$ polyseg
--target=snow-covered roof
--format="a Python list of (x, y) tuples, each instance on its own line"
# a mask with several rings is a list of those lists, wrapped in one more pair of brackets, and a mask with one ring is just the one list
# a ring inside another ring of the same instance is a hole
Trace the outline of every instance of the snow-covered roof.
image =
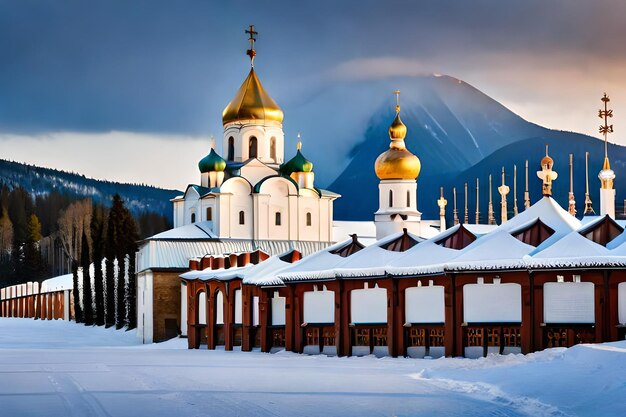
[(376, 227), (374, 221), (340, 221), (334, 220), (332, 227), (332, 233), (333, 241), (339, 242), (352, 234), (357, 234), (359, 241), (363, 244), (367, 246), (376, 242)]
[(344, 261), (346, 258), (332, 252), (352, 243), (353, 239), (348, 239), (305, 257), (302, 260), (280, 272), (277, 276), (281, 281), (291, 281), (313, 279), (323, 279), (334, 278), (334, 273), (333, 268)]
[(529, 268), (566, 268), (583, 267), (606, 266), (621, 262), (617, 256), (617, 252), (613, 252), (606, 248), (581, 235), (577, 230), (570, 233), (549, 247), (533, 255), (526, 258), (526, 263)]
[(453, 271), (470, 270), (511, 269), (525, 268), (523, 257), (535, 249), (535, 247), (524, 243), (514, 237), (507, 230), (496, 230), (473, 242), (461, 251), (459, 255), (452, 260), (446, 263), (445, 269)]
[[(67, 274), (48, 279), (42, 282), (40, 292), (43, 293), (59, 291), (66, 290), (73, 290), (73, 274)], [(79, 270), (79, 279), (82, 279), (82, 274)]]
[(420, 243), (411, 248), (400, 257), (391, 261), (387, 267), (387, 273), (395, 275), (413, 275), (439, 273), (444, 271), (444, 263), (459, 255), (459, 251), (454, 249), (447, 248), (436, 243), (434, 243), (443, 237), (441, 234), (436, 237)]
[(148, 240), (182, 240), (205, 239), (216, 239), (219, 237), (213, 233), (210, 226), (211, 226), (212, 222), (204, 221), (201, 222), (185, 225), (162, 232), (147, 239)]

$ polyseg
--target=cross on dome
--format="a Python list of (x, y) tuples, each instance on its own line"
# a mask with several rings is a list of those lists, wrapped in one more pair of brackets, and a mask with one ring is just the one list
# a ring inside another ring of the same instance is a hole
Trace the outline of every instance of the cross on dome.
[(254, 59), (256, 55), (256, 51), (255, 50), (254, 45), (256, 41), (255, 35), (259, 35), (257, 31), (255, 31), (254, 25), (249, 25), (249, 29), (245, 30), (245, 33), (250, 35), (249, 36), (248, 40), (250, 43), (250, 49), (248, 49), (246, 53), (250, 57), (251, 61), (251, 67), (254, 67)]

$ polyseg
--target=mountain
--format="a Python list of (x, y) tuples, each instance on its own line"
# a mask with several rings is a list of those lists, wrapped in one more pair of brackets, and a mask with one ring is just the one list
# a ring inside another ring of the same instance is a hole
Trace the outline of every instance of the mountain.
[[(518, 208), (523, 207), (524, 168), (525, 160), (529, 159), (529, 178), (532, 201), (536, 201), (540, 194), (540, 183), (535, 173), (539, 168), (539, 162), (545, 153), (545, 144), (550, 144), (550, 154), (555, 161), (555, 169), (562, 175), (554, 184), (555, 196), (563, 206), (567, 205), (567, 193), (569, 189), (569, 153), (574, 153), (574, 181), (579, 213), (582, 213), (584, 198), (584, 152), (590, 152), (589, 184), (592, 200), (596, 202), (595, 209), (599, 211), (597, 174), (602, 165), (603, 153), (603, 142), (590, 136), (569, 132), (551, 130), (526, 121), (496, 101), (465, 82), (446, 76), (418, 77), (403, 86), (403, 97), (418, 97), (414, 101), (403, 100), (401, 116), (408, 129), (406, 143), (408, 148), (421, 159), (422, 169), (418, 182), (418, 206), (425, 218), (438, 218), (437, 199), (439, 195), (439, 186), (443, 186), (449, 203), (448, 212), (452, 213), (452, 187), (457, 187), (457, 206), (462, 210), (463, 196), (463, 184), (467, 181), (469, 188), (470, 219), (474, 218), (476, 177), (480, 177), (481, 213), (486, 216), (488, 195), (488, 175), (493, 174), (493, 197), (498, 221), (500, 209), (500, 198), (496, 188), (501, 182), (501, 168), (505, 166), (507, 185), (512, 186), (513, 165), (518, 164)], [(376, 157), (390, 146), (387, 130), (394, 116), (393, 109), (386, 105), (371, 116), (362, 141), (353, 147), (349, 164), (328, 188), (343, 196), (335, 204), (335, 218), (343, 220), (371, 220), (378, 205), (378, 181), (373, 168)], [(626, 147), (610, 145), (609, 152), (613, 168), (619, 179), (626, 175)], [(512, 187), (508, 206), (512, 210)], [(621, 197), (618, 189), (618, 204)]]
[(172, 222), (172, 207), (169, 200), (177, 195), (182, 194), (178, 191), (162, 189), (151, 186), (136, 184), (127, 184), (93, 179), (77, 174), (4, 160), (0, 160), (0, 181), (7, 184), (11, 187), (20, 186), (35, 196), (47, 194), (53, 191), (81, 198), (88, 197), (94, 201), (109, 206), (114, 193), (118, 193), (122, 198), (129, 209), (135, 216), (145, 212), (153, 212), (165, 216)]

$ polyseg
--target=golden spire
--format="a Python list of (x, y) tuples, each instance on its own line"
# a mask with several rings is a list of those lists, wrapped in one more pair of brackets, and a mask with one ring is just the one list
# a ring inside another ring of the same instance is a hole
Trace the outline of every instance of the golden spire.
[(492, 199), (492, 176), (490, 173), (489, 178), (489, 192), (488, 213), (488, 224), (493, 225), (497, 224), (496, 223), (494, 215)]
[(300, 132), (298, 132), (297, 137), (298, 140), (297, 145), (297, 150), (301, 150), (302, 144), (301, 140), (301, 136)]
[(479, 214), (480, 214), (479, 209), (479, 178), (476, 178), (476, 204), (475, 223), (478, 224), (479, 224), (480, 217)]
[(546, 145), (546, 155), (541, 161), (541, 171), (537, 171), (537, 176), (543, 181), (542, 190), (542, 195), (548, 197), (552, 195), (552, 181), (558, 179), (558, 173), (552, 170), (554, 162), (552, 158), (548, 154), (548, 145)]
[(440, 187), (440, 197), (437, 201), (437, 203), (440, 209), (440, 231), (444, 231), (446, 228), (445, 221), (445, 217), (446, 213), (445, 208), (447, 204), (447, 200), (444, 197), (444, 192), (443, 187)]
[(576, 214), (575, 201), (573, 189), (573, 154), (569, 154), (570, 172), (570, 187), (568, 199), (568, 212), (573, 216), (577, 215)]
[(598, 114), (600, 118), (604, 120), (604, 124), (599, 126), (599, 132), (603, 134), (604, 138), (604, 151), (605, 151), (603, 167), (599, 174), (599, 178), (601, 181), (601, 188), (606, 189), (613, 189), (613, 181), (615, 177), (614, 171), (611, 169), (608, 156), (608, 134), (613, 132), (613, 125), (608, 125), (608, 118), (613, 118), (613, 110), (608, 108), (608, 103), (610, 99), (605, 92), (601, 100), (604, 104), (604, 110), (600, 109)]
[(421, 167), (420, 159), (407, 149), (404, 141), (407, 131), (406, 127), (400, 118), (399, 90), (395, 90), (396, 100), (396, 115), (388, 131), (390, 139), (389, 149), (378, 156), (375, 162), (375, 172), (379, 179), (384, 180), (414, 180), (418, 177)]
[(592, 203), (589, 192), (588, 171), (588, 162), (589, 152), (585, 152), (585, 156), (586, 182), (585, 203), (584, 215), (591, 215), (591, 214), (595, 215), (595, 212), (592, 206)]
[(254, 46), (256, 40), (255, 35), (258, 35), (258, 32), (255, 31), (254, 25), (250, 25), (248, 29), (244, 31), (246, 32), (244, 33), (249, 34), (248, 42), (249, 40), (250, 44), (250, 49), (247, 50), (246, 53), (250, 58), (251, 62), (251, 67), (254, 67), (254, 59), (256, 55), (256, 52)]
[(513, 214), (515, 217), (518, 213), (517, 200), (517, 169), (515, 163), (514, 165), (514, 176), (513, 180), (514, 180), (513, 186), (514, 200)]
[(501, 223), (505, 223), (508, 219), (507, 196), (511, 188), (505, 185), (505, 171), (503, 166), (502, 168), (502, 185), (498, 189), (501, 196)]
[(464, 185), (465, 194), (464, 205), (464, 224), (469, 224), (469, 220), (468, 201), (468, 184), (467, 181)]
[(525, 163), (525, 184), (524, 201), (524, 205), (525, 209), (529, 208), (531, 204), (530, 205), (529, 188), (529, 180), (528, 175), (529, 169), (528, 160), (526, 160)]
[(453, 187), (453, 224), (455, 225), (459, 224), (459, 220), (457, 206), (457, 202), (456, 187)]

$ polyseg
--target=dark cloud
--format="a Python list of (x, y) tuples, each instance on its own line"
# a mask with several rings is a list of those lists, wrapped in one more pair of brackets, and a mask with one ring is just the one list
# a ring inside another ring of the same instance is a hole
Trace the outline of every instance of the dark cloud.
[(617, 1), (539, 1), (509, 2), (480, 0), (466, 1), (290, 1), (190, 1), (186, 2), (156, 1), (0, 1), (0, 131), (37, 132), (55, 130), (99, 131), (118, 130), (152, 132), (209, 133), (219, 127), (221, 111), (245, 76), (248, 64), (244, 53), (246, 46), (243, 28), (253, 22), (260, 32), (258, 66), (264, 82), (282, 106), (301, 100), (295, 94), (312, 94), (329, 81), (328, 72), (345, 62), (368, 58), (389, 56), (426, 61), (434, 59), (444, 63), (463, 63), (485, 54), (541, 58), (557, 55), (588, 57), (581, 65), (598, 65), (601, 58), (626, 59), (626, 44), (620, 41), (626, 37), (626, 2)]

